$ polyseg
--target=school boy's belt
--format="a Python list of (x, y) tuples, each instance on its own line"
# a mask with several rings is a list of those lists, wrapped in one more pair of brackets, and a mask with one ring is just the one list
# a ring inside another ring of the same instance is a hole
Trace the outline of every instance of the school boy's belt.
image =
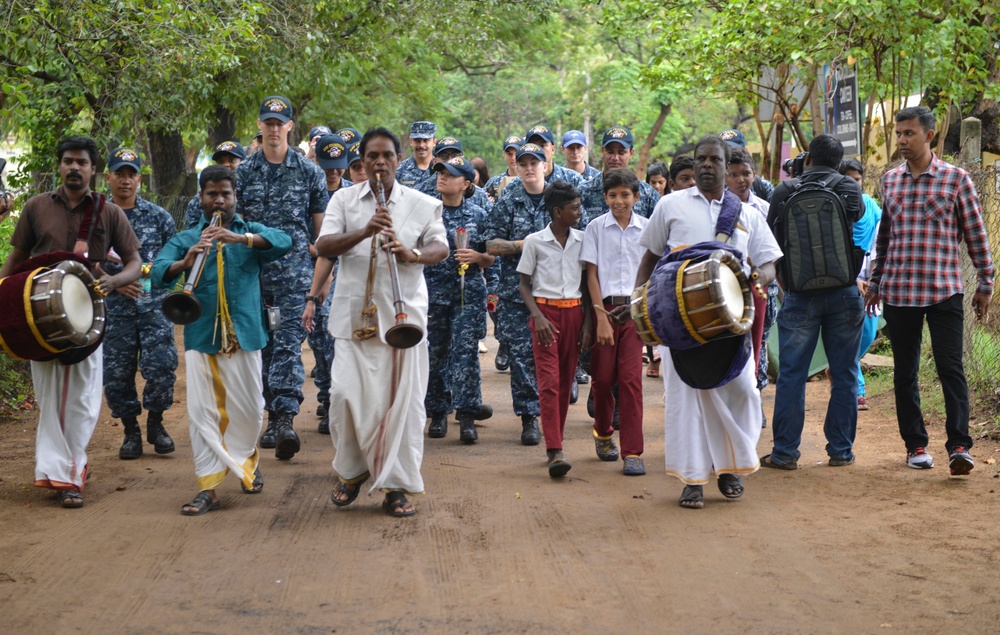
[(607, 305), (620, 306), (629, 304), (631, 299), (630, 296), (624, 295), (618, 296), (607, 296), (602, 299), (603, 303)]
[(547, 305), (563, 309), (576, 307), (581, 305), (581, 298), (567, 299), (552, 299), (537, 297), (534, 298), (536, 304), (543, 305)]

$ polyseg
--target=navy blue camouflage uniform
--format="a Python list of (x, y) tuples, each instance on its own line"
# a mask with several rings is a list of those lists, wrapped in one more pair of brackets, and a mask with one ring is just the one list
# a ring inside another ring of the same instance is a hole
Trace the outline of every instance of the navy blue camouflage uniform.
[[(307, 338), (308, 344), (315, 357), (316, 369), (314, 381), (317, 391), (317, 399), (320, 403), (329, 404), (329, 396), (332, 383), (331, 371), (334, 354), (334, 341), (327, 328), (337, 272), (337, 259), (334, 259), (333, 278), (330, 284), (328, 294), (324, 302), (316, 308), (314, 316), (314, 328)], [(353, 185), (352, 181), (342, 178), (340, 187), (344, 188)], [(333, 192), (328, 192), (329, 196), (333, 196)]]
[(410, 187), (415, 187), (429, 178), (433, 176), (433, 160), (429, 165), (427, 169), (422, 170), (417, 166), (414, 156), (403, 160), (397, 169), (396, 176), (396, 180), (401, 184)]
[[(588, 218), (592, 220), (610, 211), (604, 199), (603, 184), (603, 173), (598, 173), (598, 175), (586, 182), (581, 188), (581, 202), (586, 211)], [(633, 208), (633, 212), (643, 217), (650, 218), (660, 197), (659, 193), (647, 183), (639, 181), (639, 197)]]
[[(478, 186), (474, 186), (474, 194), (466, 199), (471, 203), (481, 208), (488, 213), (492, 210), (493, 205), (486, 193), (486, 191)], [(437, 190), (437, 176), (435, 174), (412, 187), (422, 193), (440, 200), (440, 195)]]
[(598, 169), (592, 166), (588, 163), (589, 164), (585, 164), (585, 169), (581, 176), (584, 183), (597, 176), (602, 174), (601, 170)]
[[(519, 416), (531, 415), (536, 417), (540, 414), (537, 385), (529, 324), (530, 314), (519, 293), (520, 275), (517, 270), (521, 254), (499, 256), (496, 261), (501, 262), (497, 292), (500, 299), (497, 322), (497, 339), (508, 344), (511, 376), (511, 388), (514, 413)], [(497, 239), (512, 241), (523, 241), (528, 234), (543, 230), (552, 219), (541, 200), (536, 204), (531, 200), (519, 179), (505, 188), (501, 197), (482, 225), (482, 238), (484, 242)], [(589, 219), (585, 212), (577, 229), (584, 229)]]
[[(107, 320), (104, 347), (104, 379), (105, 395), (113, 418), (137, 418), (144, 409), (150, 412), (164, 412), (172, 406), (178, 356), (175, 344), (174, 325), (166, 318), (161, 309), (163, 298), (169, 293), (168, 289), (149, 289), (134, 300), (114, 291), (106, 299)], [(137, 197), (135, 208), (123, 210), (141, 244), (139, 253), (143, 263), (152, 263), (161, 248), (176, 232), (176, 225), (172, 216), (162, 208)], [(101, 266), (110, 276), (119, 273), (123, 267), (119, 262), (105, 261)], [(138, 369), (146, 382), (143, 392), (141, 407), (137, 394), (135, 378)], [(148, 281), (148, 277), (140, 277), (139, 282)]]
[(442, 218), (447, 232), (450, 254), (443, 262), (423, 268), (429, 296), (427, 335), (429, 350), (429, 377), (425, 405), (428, 416), (446, 415), (454, 409), (460, 417), (477, 415), (482, 401), (481, 373), (477, 343), (486, 336), (486, 286), (481, 267), (471, 264), (465, 272), (464, 307), (459, 263), (455, 257), (455, 229), (466, 228), (470, 249), (482, 252), (486, 248), (480, 233), (480, 225), (486, 217), (486, 211), (465, 198), (459, 207), (443, 207)]
[(274, 167), (269, 164), (262, 150), (241, 163), (236, 171), (237, 212), (248, 222), (256, 222), (285, 232), (292, 238), (293, 247), (285, 256), (264, 266), (262, 277), (264, 305), (280, 307), (281, 327), (271, 334), (270, 342), (262, 351), (265, 409), (270, 413), (295, 416), (303, 399), (304, 368), (300, 349), (307, 334), (301, 322), (305, 299), (312, 284), (313, 267), (309, 247), (316, 237), (314, 222), (316, 215), (324, 213), (328, 202), (325, 173), (315, 164), (289, 148), (283, 162)]
[[(546, 186), (555, 181), (561, 181), (569, 183), (580, 189), (584, 183), (583, 177), (575, 171), (553, 163), (553, 171), (544, 177)], [(506, 196), (512, 186), (517, 185), (524, 192), (520, 177), (518, 176), (513, 179), (501, 192), (500, 196), (501, 200)]]

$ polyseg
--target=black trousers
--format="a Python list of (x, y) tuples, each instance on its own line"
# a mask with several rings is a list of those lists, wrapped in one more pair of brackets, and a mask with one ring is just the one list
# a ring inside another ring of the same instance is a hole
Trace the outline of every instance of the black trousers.
[(898, 426), (908, 452), (928, 445), (928, 437), (920, 404), (918, 377), (923, 324), (926, 319), (930, 333), (933, 355), (945, 402), (947, 439), (946, 448), (949, 453), (957, 446), (972, 447), (973, 442), (969, 434), (969, 404), (968, 387), (963, 365), (963, 338), (964, 318), (963, 295), (957, 294), (940, 303), (923, 307), (902, 307), (885, 305), (884, 310), (894, 357), (894, 384)]

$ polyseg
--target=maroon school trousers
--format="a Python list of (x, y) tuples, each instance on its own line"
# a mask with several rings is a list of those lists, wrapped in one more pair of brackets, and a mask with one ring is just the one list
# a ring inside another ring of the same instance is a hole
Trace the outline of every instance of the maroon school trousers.
[(751, 331), (753, 348), (755, 363), (755, 368), (760, 368), (760, 356), (762, 347), (765, 315), (767, 308), (767, 296), (761, 298), (754, 289), (752, 295), (754, 303), (754, 318)]
[[(602, 437), (612, 436), (614, 430), (612, 425), (615, 402), (611, 389), (617, 383), (618, 389), (620, 450), (622, 457), (634, 455), (639, 456), (643, 453), (642, 419), (643, 415), (642, 374), (642, 356), (643, 344), (636, 331), (634, 323), (630, 318), (624, 325), (611, 321), (615, 344), (605, 345), (594, 344), (591, 353), (592, 392), (594, 390), (595, 432)], [(605, 309), (609, 311), (616, 307), (605, 303)]]
[[(562, 450), (562, 442), (572, 386), (579, 356), (579, 341), (583, 320), (583, 310), (581, 304), (568, 308), (558, 308), (552, 305), (538, 303), (538, 309), (558, 331), (555, 342), (547, 347), (540, 344), (535, 333), (534, 318), (529, 319), (532, 336), (532, 343), (538, 389), (542, 427), (547, 450)], [(535, 298), (537, 302), (545, 299)]]

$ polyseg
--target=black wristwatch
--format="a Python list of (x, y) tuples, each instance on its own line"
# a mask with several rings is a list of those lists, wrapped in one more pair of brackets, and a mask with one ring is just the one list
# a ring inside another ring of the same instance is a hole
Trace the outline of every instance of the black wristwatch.
[(306, 295), (305, 297), (305, 301), (310, 302), (312, 302), (318, 306), (320, 303), (320, 301), (319, 297), (311, 295)]

